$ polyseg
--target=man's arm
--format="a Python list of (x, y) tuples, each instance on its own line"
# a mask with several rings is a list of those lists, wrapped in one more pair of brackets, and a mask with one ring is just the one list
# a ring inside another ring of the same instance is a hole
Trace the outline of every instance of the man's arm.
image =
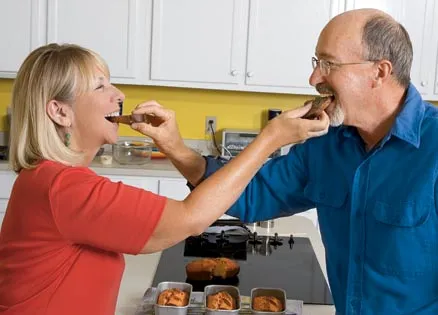
[(177, 169), (188, 181), (193, 187), (197, 185), (201, 182), (204, 177), (205, 172), (206, 168), (206, 160), (199, 154), (186, 146), (182, 143), (179, 149), (166, 152), (166, 155), (172, 163)]

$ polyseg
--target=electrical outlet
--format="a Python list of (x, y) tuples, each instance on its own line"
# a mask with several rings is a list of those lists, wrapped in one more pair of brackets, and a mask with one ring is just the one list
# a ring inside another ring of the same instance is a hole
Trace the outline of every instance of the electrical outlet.
[[(207, 134), (211, 134), (211, 127), (213, 128), (213, 132), (216, 132), (217, 128), (217, 125), (216, 116), (206, 116), (205, 121), (205, 133)], [(211, 126), (210, 128), (210, 124), (212, 122)]]

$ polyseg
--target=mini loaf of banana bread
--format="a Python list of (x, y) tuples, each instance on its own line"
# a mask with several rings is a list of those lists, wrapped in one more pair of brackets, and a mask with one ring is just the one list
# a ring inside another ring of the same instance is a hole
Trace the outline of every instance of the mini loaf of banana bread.
[(236, 309), (236, 301), (228, 292), (224, 291), (221, 291), (214, 294), (207, 296), (207, 306), (209, 309), (220, 310), (232, 310)]
[(285, 309), (282, 303), (278, 298), (271, 296), (258, 296), (253, 298), (252, 306), (253, 310), (267, 312), (281, 312)]
[(162, 291), (159, 295), (157, 304), (164, 306), (176, 306), (180, 307), (188, 305), (189, 301), (189, 293), (176, 288), (173, 288)]
[(186, 265), (186, 270), (187, 278), (191, 280), (200, 281), (205, 281), (213, 279), (213, 277), (219, 277), (225, 279), (230, 278), (235, 276), (239, 273), (240, 269), (239, 265), (236, 261), (226, 258), (204, 258), (202, 259), (194, 260)]

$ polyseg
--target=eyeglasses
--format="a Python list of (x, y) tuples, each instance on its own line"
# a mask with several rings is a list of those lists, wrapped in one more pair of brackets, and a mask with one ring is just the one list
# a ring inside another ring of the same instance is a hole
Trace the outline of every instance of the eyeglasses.
[(323, 76), (328, 76), (330, 72), (331, 69), (334, 68), (349, 65), (370, 64), (376, 62), (370, 60), (361, 62), (343, 63), (338, 63), (332, 62), (322, 59), (317, 59), (316, 57), (312, 57), (312, 66), (314, 70), (318, 65), (320, 70)]

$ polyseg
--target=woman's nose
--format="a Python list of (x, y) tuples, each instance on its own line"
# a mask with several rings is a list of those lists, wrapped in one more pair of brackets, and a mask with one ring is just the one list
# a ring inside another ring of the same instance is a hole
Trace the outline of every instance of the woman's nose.
[(125, 96), (123, 92), (116, 87), (114, 85), (115, 96), (118, 101), (123, 102), (125, 100)]

